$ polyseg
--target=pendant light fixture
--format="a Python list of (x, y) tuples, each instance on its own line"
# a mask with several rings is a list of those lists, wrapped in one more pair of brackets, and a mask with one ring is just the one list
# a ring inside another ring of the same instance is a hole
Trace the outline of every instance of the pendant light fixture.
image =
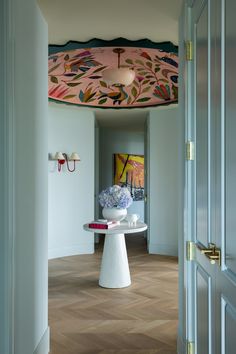
[(126, 51), (122, 48), (116, 48), (112, 51), (118, 55), (118, 64), (117, 68), (113, 67), (105, 70), (102, 73), (103, 79), (108, 85), (125, 86), (129, 86), (133, 81), (135, 77), (135, 71), (128, 68), (121, 68), (120, 65), (120, 55)]

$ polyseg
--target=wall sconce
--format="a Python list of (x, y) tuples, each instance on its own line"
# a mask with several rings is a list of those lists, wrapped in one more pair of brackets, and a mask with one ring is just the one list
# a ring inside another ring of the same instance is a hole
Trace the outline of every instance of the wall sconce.
[[(60, 152), (56, 152), (55, 157), (50, 160), (57, 160), (58, 164), (58, 171), (60, 172), (63, 164), (64, 165), (66, 163), (68, 171), (70, 172), (74, 172), (75, 170), (76, 165), (75, 163), (79, 161), (81, 161), (79, 156), (78, 153), (74, 152), (72, 153), (70, 157), (65, 153)], [(73, 161), (74, 163), (74, 165), (72, 169), (71, 169), (69, 165), (69, 161)]]

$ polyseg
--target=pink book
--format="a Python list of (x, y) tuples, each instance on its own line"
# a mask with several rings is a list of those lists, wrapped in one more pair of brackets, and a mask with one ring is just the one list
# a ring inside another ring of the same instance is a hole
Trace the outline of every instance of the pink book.
[(112, 222), (111, 224), (104, 224), (93, 222), (88, 224), (89, 228), (104, 229), (108, 229), (114, 227), (118, 225), (118, 222), (114, 222), (116, 221)]

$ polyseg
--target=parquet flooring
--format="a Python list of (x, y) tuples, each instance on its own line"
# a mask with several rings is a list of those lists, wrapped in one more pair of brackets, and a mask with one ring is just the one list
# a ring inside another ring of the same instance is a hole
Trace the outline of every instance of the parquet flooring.
[(178, 299), (178, 289), (177, 258), (155, 255), (147, 255), (145, 240), (142, 235), (135, 236), (127, 235), (126, 240), (132, 283), (130, 287), (119, 289), (105, 289), (98, 286), (98, 282), (102, 251), (102, 244), (100, 244), (94, 255), (85, 255), (66, 257), (49, 261), (49, 322), (51, 333), (51, 354), (176, 354), (177, 323), (178, 315), (177, 303)]

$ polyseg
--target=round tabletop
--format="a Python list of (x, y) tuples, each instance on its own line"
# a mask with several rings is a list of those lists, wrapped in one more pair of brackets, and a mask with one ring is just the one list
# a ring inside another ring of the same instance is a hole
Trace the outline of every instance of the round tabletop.
[(127, 222), (121, 222), (120, 225), (118, 225), (109, 229), (104, 229), (90, 228), (89, 229), (88, 224), (83, 225), (84, 230), (96, 233), (105, 234), (123, 234), (136, 233), (144, 231), (147, 229), (147, 225), (146, 224), (141, 222), (137, 222), (135, 226), (129, 226)]

